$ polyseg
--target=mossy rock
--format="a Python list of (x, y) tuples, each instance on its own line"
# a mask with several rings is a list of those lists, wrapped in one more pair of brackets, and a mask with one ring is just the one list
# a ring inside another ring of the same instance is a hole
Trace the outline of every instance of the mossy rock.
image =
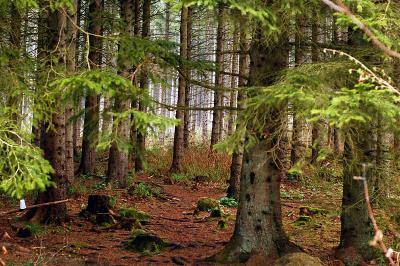
[(201, 198), (197, 203), (197, 210), (202, 211), (209, 211), (213, 209), (218, 207), (219, 205), (219, 201), (215, 199), (209, 198)]
[(295, 222), (294, 220), (294, 224), (298, 226), (306, 225), (306, 224), (311, 222), (314, 220), (309, 216), (305, 215), (301, 215)]
[(303, 206), (298, 210), (300, 210), (299, 214), (302, 216), (310, 216), (321, 215), (325, 215), (329, 212), (327, 210), (318, 208), (315, 208), (307, 206)]
[(295, 252), (297, 253), (292, 253), (284, 256), (277, 260), (274, 264), (274, 266), (306, 266), (304, 265), (311, 266), (323, 266), (322, 262), (317, 258), (311, 256), (305, 253), (299, 252)]
[(98, 213), (96, 214), (95, 223), (98, 225), (111, 225), (116, 223), (115, 219), (113, 217), (110, 213)]
[(148, 221), (151, 217), (150, 215), (145, 212), (137, 210), (138, 209), (132, 208), (123, 208), (119, 210), (119, 214), (121, 217), (122, 218), (130, 218), (135, 219), (139, 221)]
[(169, 244), (156, 235), (149, 233), (143, 230), (139, 229), (140, 230), (135, 230), (132, 234), (129, 240), (125, 243), (125, 247), (127, 250), (134, 251), (142, 253), (146, 255), (152, 255), (157, 254), (165, 248), (169, 246)]

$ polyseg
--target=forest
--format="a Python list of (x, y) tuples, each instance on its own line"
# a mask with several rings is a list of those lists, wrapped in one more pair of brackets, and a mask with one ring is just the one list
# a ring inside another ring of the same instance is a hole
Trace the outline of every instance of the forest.
[(291, 266), (348, 265), (400, 265), (400, 0), (36, 0), (0, 0), (0, 266), (25, 265), (259, 265)]

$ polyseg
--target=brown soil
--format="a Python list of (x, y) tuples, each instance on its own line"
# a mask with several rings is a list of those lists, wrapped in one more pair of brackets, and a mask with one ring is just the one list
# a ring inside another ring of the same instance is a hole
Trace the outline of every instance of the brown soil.
[[(23, 252), (10, 246), (8, 254), (0, 257), (11, 265), (195, 265), (205, 264), (200, 260), (220, 251), (229, 240), (234, 228), (234, 217), (236, 210), (227, 208), (225, 212), (230, 215), (227, 229), (218, 229), (218, 218), (208, 219), (208, 213), (202, 211), (198, 216), (193, 215), (197, 200), (203, 197), (209, 197), (218, 199), (224, 196), (225, 188), (211, 183), (205, 183), (198, 185), (195, 190), (190, 186), (175, 184), (169, 184), (158, 178), (143, 176), (138, 180), (150, 184), (160, 185), (167, 200), (154, 197), (147, 199), (139, 199), (129, 195), (123, 190), (97, 190), (97, 193), (105, 193), (110, 194), (117, 198), (117, 205), (115, 209), (122, 207), (133, 207), (151, 214), (150, 223), (144, 227), (153, 232), (168, 242), (178, 244), (175, 248), (163, 251), (158, 255), (148, 256), (125, 250), (122, 245), (130, 235), (129, 231), (117, 229), (106, 230), (78, 216), (78, 214), (87, 200), (86, 196), (75, 198), (68, 205), (71, 216), (71, 222), (62, 227), (48, 226), (39, 236), (28, 238), (17, 238), (10, 225), (9, 217), (0, 217), (0, 233), (8, 232), (13, 240), (9, 241), (17, 246), (29, 248), (29, 252)], [(286, 230), (293, 241), (300, 245), (310, 254), (320, 258), (326, 265), (342, 265), (333, 258), (334, 248), (338, 244), (340, 221), (338, 215), (333, 215), (316, 218), (316, 222), (303, 226), (296, 226), (292, 223), (298, 218), (299, 208), (304, 205), (313, 206), (311, 202), (319, 202), (318, 206), (329, 210), (336, 209), (340, 206), (340, 191), (330, 198), (322, 193), (303, 188), (299, 185), (289, 183), (282, 185), (283, 196), (292, 191), (302, 191), (299, 197), (289, 197), (283, 200), (283, 217)], [(12, 207), (9, 205), (2, 207), (3, 211)]]

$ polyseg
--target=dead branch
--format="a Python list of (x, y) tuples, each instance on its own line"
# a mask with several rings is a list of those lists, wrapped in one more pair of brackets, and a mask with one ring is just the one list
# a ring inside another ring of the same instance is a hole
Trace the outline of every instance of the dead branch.
[(62, 200), (51, 202), (43, 203), (29, 206), (24, 209), (16, 209), (4, 212), (0, 212), (0, 216), (4, 216), (10, 214), (26, 211), (27, 210), (41, 207), (54, 205), (64, 203), (69, 201), (69, 199), (64, 199), (66, 200)]
[(381, 42), (369, 28), (351, 12), (349, 8), (343, 4), (341, 0), (336, 0), (336, 3), (330, 0), (320, 0), (323, 2), (332, 9), (338, 12), (345, 14), (353, 23), (359, 27), (359, 29), (365, 33), (371, 41), (374, 46), (381, 50), (388, 55), (395, 58), (400, 59), (400, 53), (397, 52), (391, 49)]
[(369, 242), (370, 245), (380, 249), (383, 253), (391, 266), (398, 265), (399, 261), (399, 257), (400, 253), (390, 248), (388, 249), (385, 244), (383, 240), (383, 233), (377, 224), (376, 220), (374, 216), (369, 194), (367, 179), (366, 174), (366, 164), (363, 164), (363, 176), (355, 176), (353, 180), (358, 180), (363, 182), (365, 199), (367, 205), (368, 213), (370, 219), (373, 225), (374, 230), (375, 234), (373, 240)]

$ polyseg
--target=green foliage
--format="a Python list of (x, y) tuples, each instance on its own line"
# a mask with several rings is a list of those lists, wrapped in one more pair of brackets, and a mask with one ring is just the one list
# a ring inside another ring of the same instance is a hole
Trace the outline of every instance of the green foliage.
[(150, 188), (143, 182), (141, 182), (137, 184), (134, 189), (133, 192), (134, 195), (140, 198), (147, 198), (151, 197), (153, 193), (152, 192), (151, 188)]
[(38, 190), (43, 191), (48, 186), (53, 184), (50, 180), (50, 175), (53, 171), (51, 165), (43, 157), (42, 151), (38, 148), (30, 144), (30, 139), (28, 134), (15, 128), (11, 122), (4, 119), (0, 114), (0, 189), (4, 191), (7, 195), (18, 198), (22, 198), (27, 193), (31, 191)]
[(92, 186), (93, 189), (98, 190), (105, 189), (107, 186), (107, 184), (103, 182), (97, 182), (99, 183), (94, 183)]
[(223, 197), (219, 200), (220, 204), (220, 205), (232, 208), (236, 208), (238, 207), (238, 203), (234, 198), (224, 197)]
[(150, 215), (142, 211), (132, 208), (123, 208), (119, 210), (119, 215), (124, 218), (133, 218), (139, 221), (146, 221), (150, 219)]

